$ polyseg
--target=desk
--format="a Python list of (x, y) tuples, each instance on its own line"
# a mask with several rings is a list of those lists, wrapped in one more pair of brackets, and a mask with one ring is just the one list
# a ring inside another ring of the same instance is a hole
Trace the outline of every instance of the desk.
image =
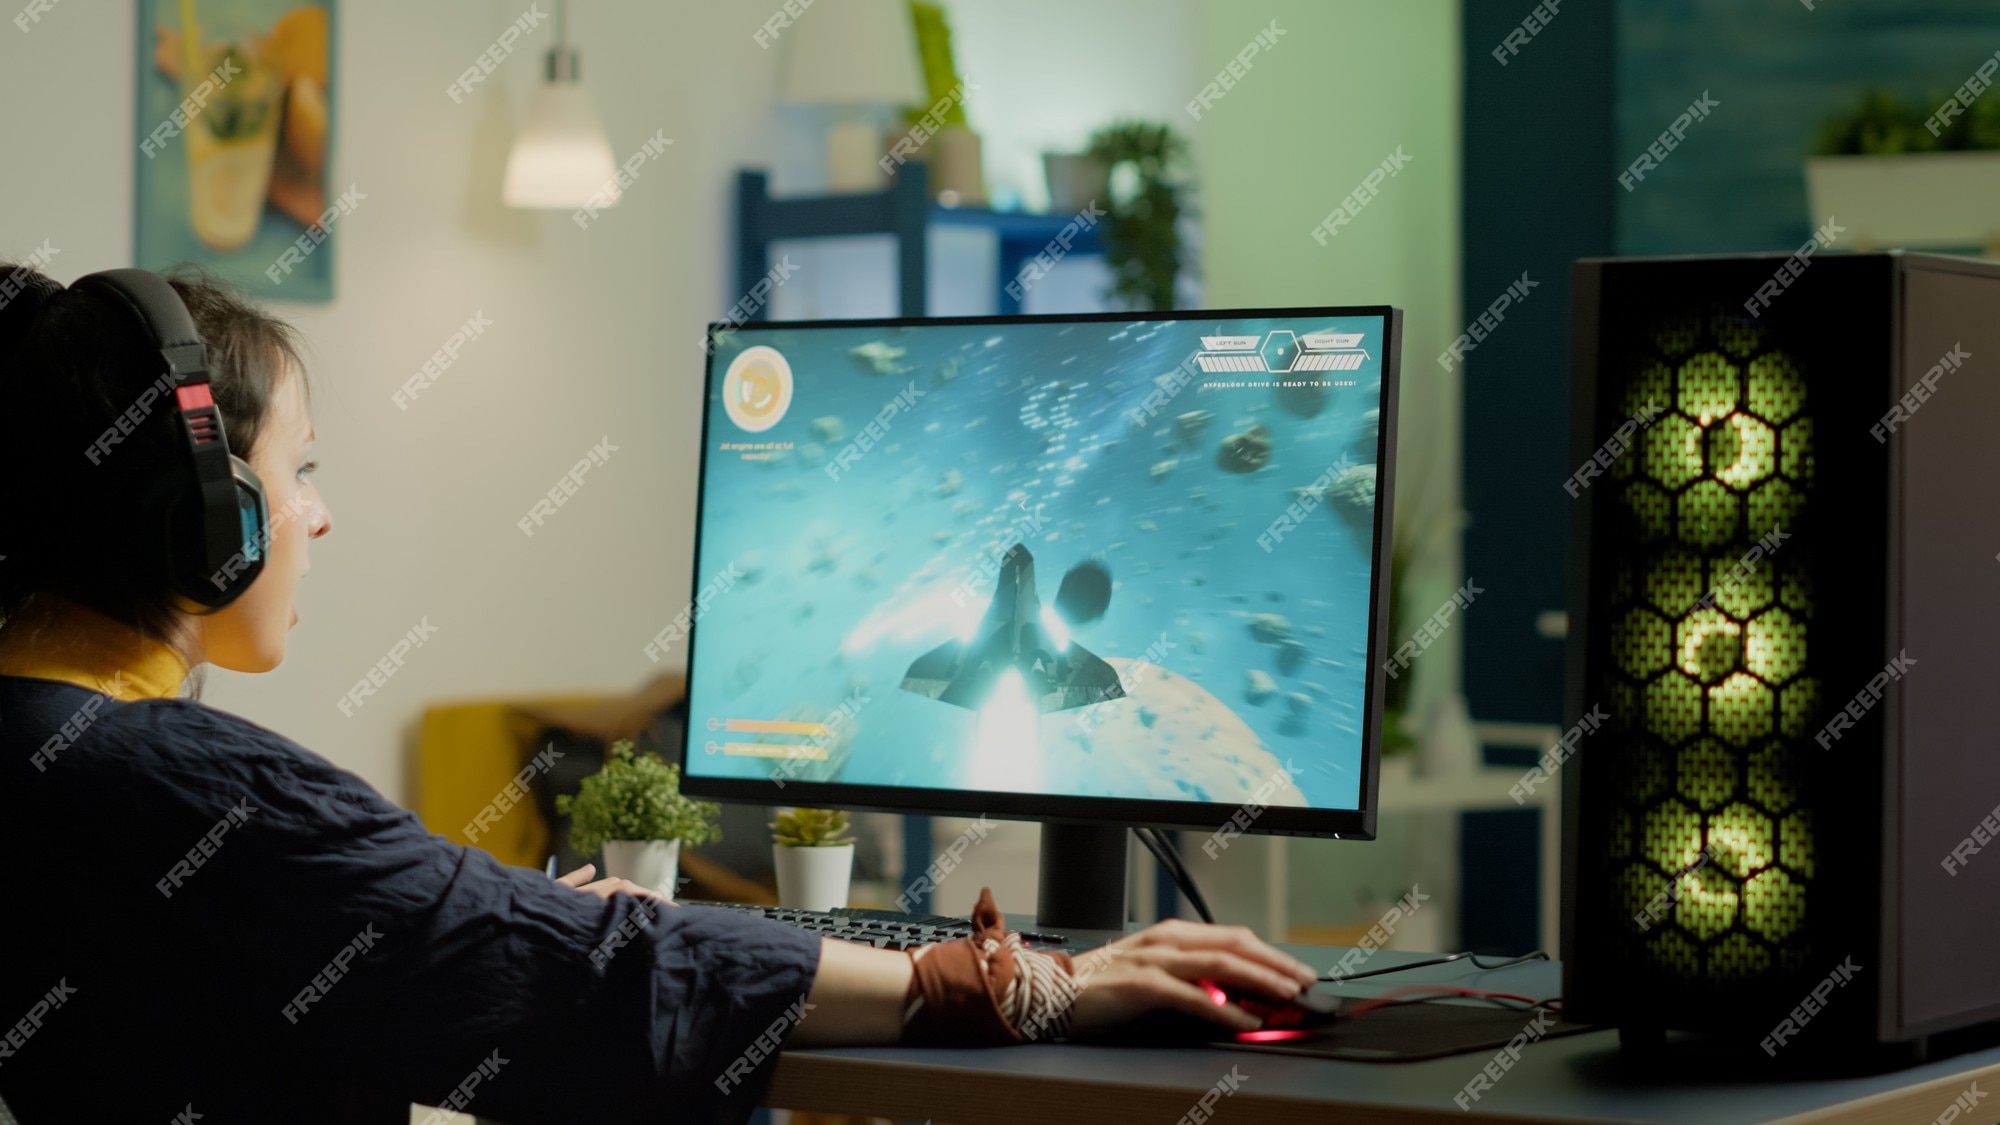
[[(1211, 1123), (1402, 1125), (1480, 1120), (1519, 1122), (1632, 1121), (1734, 1123), (1930, 1123), (1976, 1080), (1988, 1095), (1974, 1112), (1957, 1116), (1954, 1125), (1974, 1125), (2000, 1116), (2000, 1046), (1888, 1073), (1821, 1079), (1717, 1075), (1697, 1069), (1639, 1075), (1621, 1061), (1615, 1033), (1604, 1030), (1530, 1044), (1510, 1070), (1464, 1112), (1452, 1100), (1493, 1054), (1482, 1052), (1412, 1063), (1360, 1063), (1207, 1048), (1153, 1048), (1047, 1045), (968, 1050), (893, 1048), (795, 1050), (779, 1056), (767, 1105), (966, 1125), (1017, 1125), (1048, 1122), (1173, 1124), (1194, 1109), (1198, 1098), (1234, 1068), (1241, 1086), (1215, 1103)], [(1357, 996), (1377, 995), (1401, 983), (1445, 983), (1549, 997), (1560, 991), (1560, 965), (1544, 962), (1485, 972), (1459, 963), (1353, 982), (1345, 989)], [(1332, 966), (1342, 950), (1288, 945), (1288, 951), (1314, 965)], [(1423, 954), (1378, 952), (1365, 969), (1423, 959)]]

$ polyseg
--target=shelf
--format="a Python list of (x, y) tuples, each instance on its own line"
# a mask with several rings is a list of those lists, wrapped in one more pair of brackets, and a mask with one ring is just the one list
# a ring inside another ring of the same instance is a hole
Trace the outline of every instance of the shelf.
[[(925, 233), (936, 225), (992, 231), (998, 240), (998, 313), (1018, 316), (1022, 301), (1006, 289), (1027, 265), (1075, 221), (1073, 216), (997, 211), (980, 207), (943, 207), (929, 199), (926, 165), (914, 161), (901, 167), (887, 190), (881, 192), (777, 198), (770, 195), (767, 172), (747, 168), (739, 172), (737, 199), (738, 248), (737, 291), (745, 294), (770, 268), (770, 245), (781, 240), (890, 234), (898, 240), (899, 315), (912, 318), (926, 315), (928, 270)], [(1074, 230), (1064, 256), (1101, 253), (1098, 224)]]

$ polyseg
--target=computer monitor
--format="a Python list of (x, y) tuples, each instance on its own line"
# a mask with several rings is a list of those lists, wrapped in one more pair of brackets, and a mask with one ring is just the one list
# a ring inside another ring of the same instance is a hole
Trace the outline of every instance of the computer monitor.
[(710, 327), (692, 597), (686, 611), (647, 650), (662, 661), (685, 633), (690, 717), (681, 759), (686, 793), (723, 800), (1043, 820), (1045, 911), (1056, 870), (1082, 888), (1115, 885), (1122, 915), (1127, 825), (1372, 839), (1380, 745), (1400, 310), (1376, 307), (767, 323)]

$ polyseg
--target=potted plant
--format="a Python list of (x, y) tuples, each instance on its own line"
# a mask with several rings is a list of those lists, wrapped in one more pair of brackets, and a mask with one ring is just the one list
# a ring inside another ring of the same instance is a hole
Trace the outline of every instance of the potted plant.
[(775, 867), (780, 905), (788, 908), (823, 911), (846, 906), (853, 863), (854, 840), (849, 834), (848, 814), (842, 810), (799, 808), (778, 811), (772, 824)]
[(985, 202), (981, 139), (969, 126), (965, 106), (966, 85), (954, 61), (949, 25), (942, 5), (915, 0), (910, 5), (919, 52), (919, 62), (927, 94), (926, 104), (905, 110), (904, 129), (913, 128), (935, 109), (943, 107), (933, 123), (942, 126), (915, 157), (930, 165), (929, 192), (945, 205), (979, 205)]
[[(1184, 205), (1186, 142), (1168, 125), (1124, 120), (1092, 134), (1087, 152), (1110, 170), (1112, 190), (1102, 245), (1114, 277), (1112, 295), (1138, 311), (1174, 309), (1176, 281), (1183, 262), (1179, 223)], [(1129, 177), (1130, 190), (1121, 190), (1121, 176)]]
[[(1831, 219), (1846, 229), (1843, 247), (2000, 248), (2000, 151), (2000, 96), (1980, 97), (1962, 112), (1949, 93), (1937, 94), (1920, 105), (1906, 107), (1888, 89), (1866, 91), (1855, 111), (1825, 120), (1805, 171), (1813, 226)], [(1954, 112), (1950, 121), (1943, 120), (1947, 102)]]
[(721, 840), (719, 805), (681, 795), (679, 768), (654, 755), (634, 753), (632, 740), (615, 741), (603, 771), (584, 779), (577, 794), (557, 796), (557, 812), (571, 817), (570, 844), (579, 853), (592, 854), (603, 848), (605, 876), (627, 879), (671, 899), (676, 888), (680, 844), (696, 846)]

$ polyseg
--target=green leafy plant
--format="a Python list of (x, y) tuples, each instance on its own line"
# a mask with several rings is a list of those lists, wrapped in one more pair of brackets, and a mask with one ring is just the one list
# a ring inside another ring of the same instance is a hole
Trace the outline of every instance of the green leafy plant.
[(1184, 261), (1178, 227), (1184, 203), (1187, 146), (1185, 140), (1168, 125), (1129, 120), (1117, 122), (1092, 134), (1086, 152), (1111, 168), (1115, 183), (1121, 165), (1131, 165), (1136, 173), (1136, 190), (1127, 199), (1114, 192), (1102, 238), (1107, 261), (1115, 276), (1111, 295), (1142, 311), (1174, 309), (1176, 280)]
[(1925, 108), (1941, 106), (1952, 96), (1948, 93), (1935, 94), (1922, 105), (1905, 106), (1894, 92), (1882, 87), (1864, 91), (1854, 112), (1830, 117), (1822, 123), (1815, 146), (1815, 155), (1888, 155), (1926, 152), (2000, 149), (2000, 100), (1981, 98), (1933, 132), (1930, 127), (1934, 110)]
[(771, 826), (774, 844), (787, 847), (828, 847), (854, 844), (854, 838), (848, 835), (849, 821), (847, 811), (809, 808), (799, 808), (794, 810), (778, 812)]
[(571, 817), (570, 844), (578, 853), (595, 854), (607, 840), (679, 840), (692, 847), (721, 840), (719, 805), (710, 802), (695, 800), (680, 794), (680, 768), (650, 753), (635, 754), (631, 740), (620, 740), (612, 745), (610, 757), (602, 771), (583, 780), (578, 794), (557, 796), (557, 812)]
[[(913, 125), (961, 85), (961, 79), (957, 72), (953, 55), (950, 31), (942, 5), (913, 0), (910, 5), (928, 99), (922, 106), (909, 107), (905, 112), (905, 125)], [(965, 126), (967, 122), (962, 89), (939, 118), (944, 126)]]

